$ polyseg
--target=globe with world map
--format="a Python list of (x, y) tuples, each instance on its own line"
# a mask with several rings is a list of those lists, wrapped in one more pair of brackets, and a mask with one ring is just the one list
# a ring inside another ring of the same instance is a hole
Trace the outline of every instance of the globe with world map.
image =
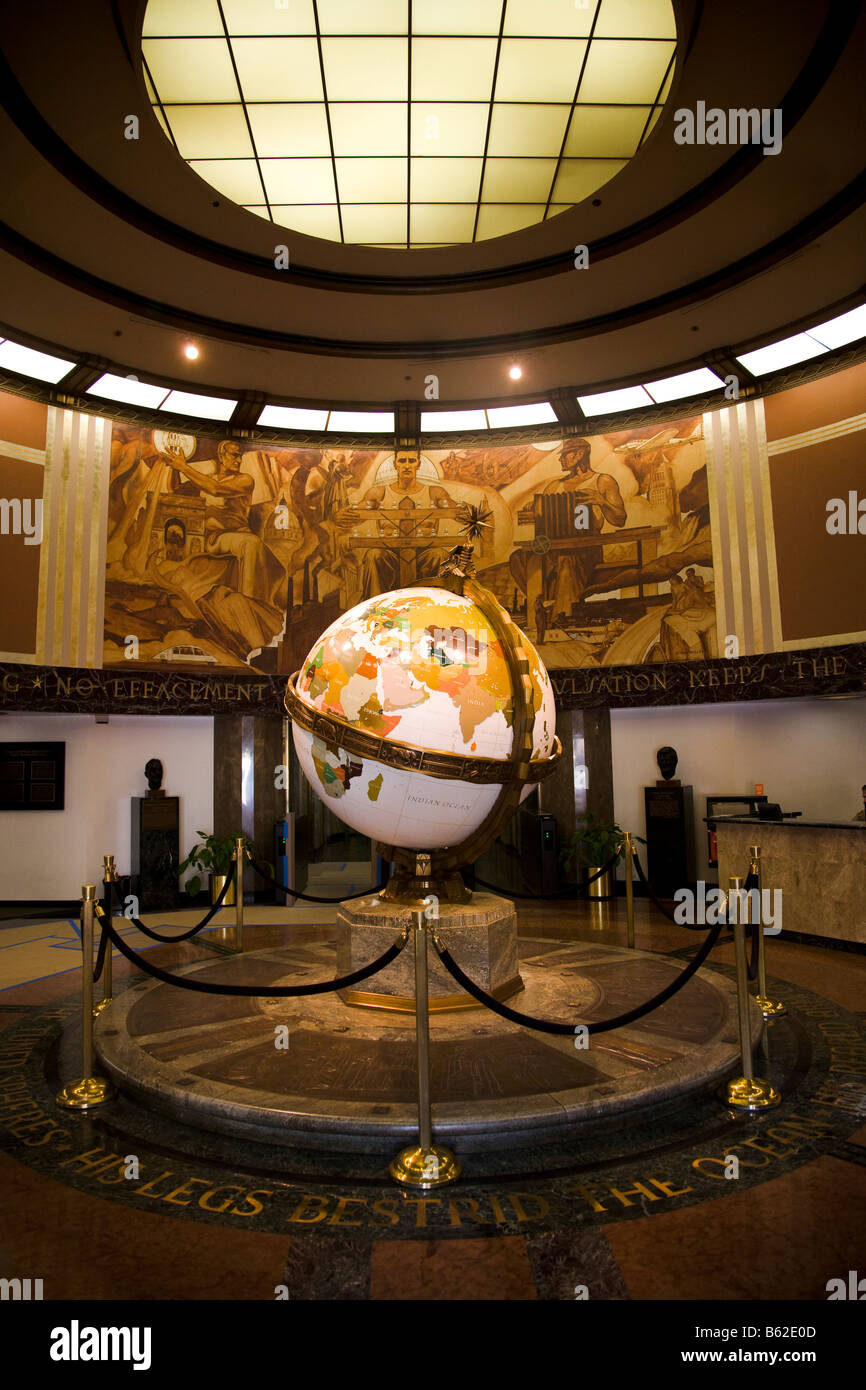
[[(531, 702), (531, 766), (549, 761), (556, 742), (554, 697), (548, 673), (533, 646), (518, 632), (524, 660), (524, 689), (517, 691), (503, 644), (502, 629), (470, 596), (444, 588), (415, 586), (369, 598), (338, 618), (315, 643), (287, 695), (295, 746), (304, 773), (323, 802), (349, 826), (372, 839), (406, 849), (435, 850), (462, 843), (485, 821), (513, 767), (513, 729), (518, 701)], [(532, 771), (520, 799), (531, 791)], [(511, 621), (493, 600), (504, 624)]]

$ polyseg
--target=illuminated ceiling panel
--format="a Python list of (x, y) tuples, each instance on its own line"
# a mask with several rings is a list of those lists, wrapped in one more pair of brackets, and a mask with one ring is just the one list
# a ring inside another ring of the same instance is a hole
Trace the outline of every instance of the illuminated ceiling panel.
[(148, 0), (142, 38), (145, 86), (158, 120), (183, 159), (221, 194), (280, 227), (331, 240), (401, 248), (457, 244), (509, 234), (564, 212), (608, 182), (644, 144), (668, 95), (675, 65), (676, 33), (671, 0), (601, 0), (585, 5), (562, 0), (309, 0)]

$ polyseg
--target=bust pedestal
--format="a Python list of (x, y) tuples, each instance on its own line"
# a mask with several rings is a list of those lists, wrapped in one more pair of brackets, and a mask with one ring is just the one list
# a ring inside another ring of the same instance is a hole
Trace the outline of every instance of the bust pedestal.
[(179, 832), (179, 797), (162, 796), (132, 797), (132, 832), (131, 855), (132, 890), (139, 897), (139, 911), (159, 911), (176, 909), (178, 897)]
[(648, 876), (651, 886), (659, 896), (669, 898), (679, 889), (687, 887), (695, 882), (695, 859), (693, 793), (691, 786), (684, 786), (678, 781), (669, 780), (645, 789), (645, 804)]
[[(518, 971), (516, 911), (510, 902), (487, 892), (473, 892), (470, 903), (440, 903), (436, 930), (463, 969), (480, 986), (501, 1001), (510, 997), (524, 987)], [(411, 906), (382, 900), (373, 895), (342, 904), (337, 913), (337, 975), (351, 973), (383, 953), (402, 930), (415, 922)], [(361, 988), (340, 990), (340, 997), (349, 1005), (406, 1012), (415, 1011), (413, 947), (411, 943), (388, 967), (361, 983)], [(429, 1005), (431, 1013), (481, 1006), (472, 997), (462, 992), (440, 963), (432, 945), (428, 947)]]

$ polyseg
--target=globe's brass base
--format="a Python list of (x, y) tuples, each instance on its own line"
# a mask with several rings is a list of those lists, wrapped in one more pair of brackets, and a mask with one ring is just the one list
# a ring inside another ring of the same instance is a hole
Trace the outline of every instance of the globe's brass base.
[(93, 1006), (92, 1011), (93, 1017), (96, 1017), (110, 1005), (113, 999), (109, 996), (100, 1000)]
[(767, 1081), (759, 1077), (747, 1078), (741, 1076), (731, 1081), (722, 1089), (721, 1097), (725, 1104), (735, 1108), (756, 1111), (774, 1107), (780, 1103), (782, 1095)]
[(115, 1089), (111, 1082), (103, 1078), (90, 1077), (71, 1082), (63, 1087), (56, 1097), (57, 1103), (65, 1108), (84, 1111), (104, 1103), (114, 1097)]
[[(419, 909), (432, 895), (443, 902), (464, 903), (472, 901), (472, 892), (467, 888), (459, 871), (438, 871), (434, 855), (433, 864), (427, 872), (420, 874), (416, 871), (411, 871), (398, 864), (385, 888), (378, 895), (384, 901), (401, 903)], [(376, 843), (376, 850), (388, 848)]]
[(427, 1149), (417, 1146), (405, 1148), (393, 1159), (389, 1167), (390, 1176), (400, 1184), (427, 1190), (453, 1182), (460, 1176), (461, 1166), (454, 1154), (447, 1148), (434, 1145)]
[(759, 1007), (765, 1020), (780, 1017), (787, 1014), (787, 1007), (780, 1001), (775, 1001), (766, 996), (757, 995), (755, 1001)]

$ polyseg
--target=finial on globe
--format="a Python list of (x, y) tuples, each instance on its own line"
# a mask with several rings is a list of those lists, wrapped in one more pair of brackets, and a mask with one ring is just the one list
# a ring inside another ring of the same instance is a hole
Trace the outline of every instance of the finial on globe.
[[(301, 669), (290, 678), (285, 700), (300, 764), (316, 794), (346, 824), (380, 844), (380, 853), (398, 863), (389, 896), (415, 899), (421, 887), (442, 891), (441, 873), (452, 873), (445, 897), (467, 896), (455, 871), (480, 856), (533, 787), (552, 772), (561, 751), (555, 732), (556, 710), (549, 676), (537, 652), (495, 597), (474, 578), (471, 545), (456, 546), (442, 564), (438, 584), (419, 584), (366, 599), (334, 621), (313, 646)], [(432, 876), (420, 883), (415, 870), (417, 852), (431, 853)], [(464, 529), (472, 536), (484, 519), (473, 516)]]

